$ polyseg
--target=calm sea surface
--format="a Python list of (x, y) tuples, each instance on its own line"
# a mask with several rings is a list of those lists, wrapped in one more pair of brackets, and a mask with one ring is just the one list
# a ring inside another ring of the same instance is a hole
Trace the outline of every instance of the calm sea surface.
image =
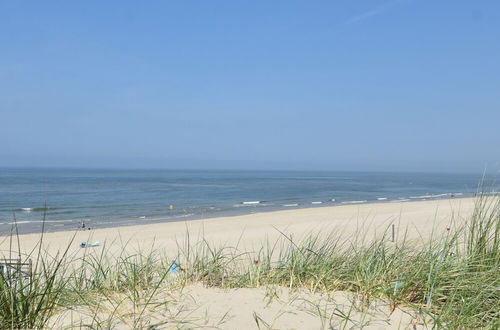
[(355, 203), (367, 203), (403, 201), (472, 196), (476, 191), (482, 175), (458, 174), (315, 172), (273, 172), (129, 170), (0, 169), (0, 234), (9, 234), (15, 213), (19, 230), (23, 233), (40, 231), (46, 202), (46, 230), (51, 231), (76, 229), (83, 221), (87, 227), (103, 227), (174, 221), (308, 207), (317, 207)]

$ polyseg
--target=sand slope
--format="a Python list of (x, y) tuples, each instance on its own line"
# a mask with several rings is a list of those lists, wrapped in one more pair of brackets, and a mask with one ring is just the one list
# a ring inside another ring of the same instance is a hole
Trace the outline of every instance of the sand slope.
[[(153, 325), (155, 329), (306, 329), (416, 329), (424, 329), (428, 327), (417, 314), (409, 309), (397, 307), (394, 310), (388, 302), (381, 300), (371, 301), (369, 307), (353, 294), (345, 292), (335, 292), (327, 295), (301, 290), (292, 291), (287, 288), (279, 287), (227, 289), (208, 288), (198, 284), (186, 287), (181, 291), (177, 290), (164, 293), (158, 301), (164, 305), (146, 311), (139, 322), (129, 305), (118, 296), (100, 304), (98, 311), (86, 309), (62, 311), (50, 321), (50, 328), (72, 328), (92, 324), (93, 316), (97, 315), (95, 322), (117, 329), (146, 328)], [(113, 318), (108, 317), (111, 313), (115, 314)]]

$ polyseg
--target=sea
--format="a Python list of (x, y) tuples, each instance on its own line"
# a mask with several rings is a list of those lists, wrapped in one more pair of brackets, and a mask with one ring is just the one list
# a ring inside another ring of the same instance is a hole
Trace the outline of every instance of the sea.
[(482, 174), (406, 173), (256, 171), (146, 170), (100, 169), (20, 169), (2, 168), (0, 172), (0, 235), (7, 235), (16, 229), (20, 233), (33, 233), (43, 231), (56, 231), (75, 230), (83, 225), (87, 228), (97, 228), (189, 220), (283, 210), (351, 204), (403, 202), (412, 201), (467, 197), (475, 195), (482, 180)]

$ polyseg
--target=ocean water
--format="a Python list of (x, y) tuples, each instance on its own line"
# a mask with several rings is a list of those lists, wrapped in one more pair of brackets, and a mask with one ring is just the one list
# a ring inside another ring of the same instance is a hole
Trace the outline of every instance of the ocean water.
[(308, 207), (317, 207), (357, 203), (374, 203), (472, 196), (477, 190), (482, 175), (460, 174), (385, 173), (339, 172), (261, 172), (239, 171), (185, 171), (163, 170), (87, 170), (65, 169), (0, 169), (0, 234), (5, 235), (11, 232), (14, 214), (20, 233), (40, 232), (44, 213), (46, 213), (45, 230), (49, 231), (72, 230), (78, 228), (83, 221), (87, 227), (96, 228), (160, 222), (176, 221)]

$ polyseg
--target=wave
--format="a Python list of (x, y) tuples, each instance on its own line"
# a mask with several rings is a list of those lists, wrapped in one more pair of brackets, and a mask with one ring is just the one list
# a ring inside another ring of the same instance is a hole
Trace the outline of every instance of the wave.
[(424, 195), (420, 196), (411, 196), (408, 198), (413, 199), (421, 199), (428, 198), (432, 198), (432, 195)]
[(388, 199), (384, 197), (380, 197), (378, 198), (377, 199), (377, 200), (382, 201), (384, 201)]
[(413, 199), (423, 199), (434, 198), (438, 198), (448, 196), (452, 197), (457, 196), (461, 196), (464, 194), (462, 193), (442, 193), (440, 194), (430, 194), (418, 196), (411, 196), (408, 198)]
[(7, 225), (11, 225), (18, 224), (16, 225), (23, 224), (30, 224), (30, 223), (34, 224), (38, 223), (40, 224), (45, 222), (46, 223), (72, 223), (72, 222), (76, 223), (79, 221), (75, 220), (47, 220), (43, 221), (43, 220), (34, 221), (30, 221), (26, 220), (27, 221), (20, 221), (3, 223), (1, 224)]
[(188, 214), (183, 214), (175, 216), (174, 218), (184, 218), (196, 215), (193, 213), (186, 213)]
[(33, 208), (29, 207), (25, 207), (23, 208), (15, 209), (15, 211), (35, 212), (39, 212), (48, 211), (57, 210), (61, 208), (49, 207), (46, 208), (44, 207)]
[(366, 200), (359, 200), (355, 201), (349, 201), (341, 202), (341, 204), (358, 204), (365, 203), (368, 201)]
[(298, 204), (296, 203), (292, 203), (294, 204), (285, 204), (282, 206), (287, 207), (291, 207), (298, 206)]
[(244, 201), (240, 203), (243, 205), (254, 205), (259, 204), (262, 202), (260, 201)]
[(321, 204), (324, 202), (318, 201), (315, 201), (311, 202), (311, 204)]

